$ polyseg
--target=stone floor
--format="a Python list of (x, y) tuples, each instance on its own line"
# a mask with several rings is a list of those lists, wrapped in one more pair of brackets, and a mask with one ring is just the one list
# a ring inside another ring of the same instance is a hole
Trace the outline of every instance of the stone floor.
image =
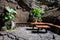
[[(60, 40), (60, 35), (55, 34), (55, 33), (51, 32), (51, 31), (49, 31), (47, 33), (40, 33), (38, 34), (38, 33), (32, 33), (32, 30), (26, 30), (27, 28), (31, 28), (31, 27), (18, 27), (16, 30), (16, 31), (13, 31), (13, 32), (0, 32), (0, 40)], [(54, 36), (53, 36), (54, 33)], [(2, 34), (4, 34), (2, 35)], [(55, 38), (54, 38), (55, 37)]]

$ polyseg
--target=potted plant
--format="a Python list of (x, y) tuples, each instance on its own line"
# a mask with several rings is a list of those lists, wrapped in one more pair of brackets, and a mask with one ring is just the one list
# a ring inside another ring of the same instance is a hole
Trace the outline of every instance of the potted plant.
[(42, 17), (43, 13), (41, 9), (39, 8), (34, 8), (34, 9), (31, 14), (30, 14), (34, 22), (41, 22), (42, 21)]
[(13, 21), (16, 15), (16, 10), (8, 6), (6, 8), (5, 6), (6, 12), (4, 17), (5, 23), (5, 25), (8, 31), (9, 30), (15, 28), (15, 22)]

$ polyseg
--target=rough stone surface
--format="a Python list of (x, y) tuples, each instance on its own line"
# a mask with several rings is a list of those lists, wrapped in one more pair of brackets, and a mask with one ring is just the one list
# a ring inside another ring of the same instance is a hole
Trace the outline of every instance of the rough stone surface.
[[(8, 33), (5, 33), (8, 35), (0, 36), (0, 40), (4, 39), (5, 40), (59, 40), (60, 39), (60, 35), (58, 35), (50, 31), (49, 31), (46, 33), (38, 33), (40, 34), (36, 33), (32, 33), (32, 30), (26, 30), (27, 28), (31, 28), (29, 27), (18, 27), (16, 30)], [(55, 39), (53, 39), (53, 38), (53, 33), (55, 37)], [(0, 31), (0, 33), (1, 33), (1, 32)], [(4, 38), (3, 39), (3, 37), (4, 37)]]
[[(47, 18), (45, 20), (46, 20), (52, 23), (54, 23), (57, 22), (57, 24), (59, 24), (60, 25), (58, 22), (60, 22), (60, 17), (59, 16), (60, 16), (60, 11), (59, 10), (56, 10), (56, 7), (49, 7), (47, 5), (45, 7), (39, 4), (39, 3), (38, 4), (36, 0), (20, 0), (18, 1), (19, 6), (22, 7), (23, 9), (28, 9), (29, 10), (30, 8), (34, 8), (35, 5), (41, 7), (42, 6), (42, 9), (45, 10), (46, 9), (46, 11), (44, 12), (44, 15), (43, 15), (44, 17), (50, 17), (51, 19), (48, 18), (48, 19)], [(26, 11), (24, 12), (22, 11), (22, 12), (20, 12), (21, 10), (18, 11), (18, 13), (20, 13), (18, 14), (20, 16), (19, 14), (22, 14), (24, 17), (21, 16), (21, 19), (19, 19), (22, 22), (21, 20), (23, 20), (23, 22), (25, 21), (25, 22), (28, 22), (26, 21), (29, 18), (29, 13), (25, 13), (25, 12), (28, 12)], [(54, 20), (51, 21), (52, 17), (56, 17), (56, 18), (53, 18)], [(52, 16), (52, 17), (49, 16)], [(57, 20), (54, 19), (57, 19)], [(59, 20), (59, 21), (56, 21)], [(55, 22), (52, 21), (55, 21)], [(25, 18), (27, 18), (25, 19)], [(44, 21), (44, 19), (43, 20)], [(48, 20), (48, 19), (50, 19)], [(59, 8), (59, 7), (58, 7)], [(51, 11), (50, 10), (51, 10)], [(50, 11), (50, 12), (49, 11)], [(17, 19), (18, 20), (18, 19)]]

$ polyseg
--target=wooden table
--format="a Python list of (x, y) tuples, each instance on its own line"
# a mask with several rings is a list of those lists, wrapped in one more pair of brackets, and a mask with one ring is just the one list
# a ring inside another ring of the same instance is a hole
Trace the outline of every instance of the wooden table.
[[(45, 29), (49, 28), (50, 27), (46, 24), (48, 23), (40, 22), (31, 22), (30, 24), (37, 26), (35, 27), (38, 28), (37, 31), (38, 33), (40, 29), (44, 28)], [(34, 26), (31, 28), (34, 29)], [(48, 30), (44, 31), (47, 32), (47, 31)]]
[[(51, 23), (47, 23), (41, 22), (33, 22), (29, 23), (35, 25), (36, 27), (37, 29), (38, 27), (37, 32), (38, 33), (40, 33), (39, 29), (40, 31), (40, 28), (42, 28), (46, 29), (45, 32), (46, 34), (47, 30), (47, 28), (49, 28), (51, 26), (55, 26), (59, 28), (60, 28), (60, 26), (55, 25)], [(55, 40), (55, 37), (53, 33), (52, 36), (53, 34), (53, 39)], [(34, 26), (33, 27), (34, 30)]]

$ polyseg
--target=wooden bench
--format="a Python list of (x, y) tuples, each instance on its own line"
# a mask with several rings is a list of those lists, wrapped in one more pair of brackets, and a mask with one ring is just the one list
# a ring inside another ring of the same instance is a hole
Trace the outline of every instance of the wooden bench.
[(41, 24), (43, 25), (36, 25), (36, 28), (38, 28), (37, 31), (39, 32), (40, 29), (46, 29), (45, 32), (47, 32), (47, 28), (49, 28), (49, 26), (47, 25)]
[[(46, 29), (50, 27), (46, 24), (48, 23), (40, 22), (32, 22), (29, 24), (35, 25), (37, 29), (37, 31), (38, 33), (40, 29)], [(31, 28), (34, 29), (34, 26)], [(47, 31), (48, 30), (44, 31), (47, 32)]]
[[(29, 23), (36, 26), (37, 29), (38, 27), (38, 30), (42, 28), (46, 29), (49, 28), (50, 26), (58, 28), (60, 28), (60, 26), (58, 25), (57, 25), (50, 23), (38, 22), (31, 22)], [(34, 26), (31, 28), (34, 29)], [(47, 31), (48, 30), (46, 30), (46, 31)]]
[[(39, 34), (40, 30), (39, 32), (40, 28), (42, 28), (46, 29), (45, 32), (46, 33), (47, 32), (47, 28), (51, 27), (49, 26), (53, 26), (59, 28), (60, 28), (60, 26), (52, 24), (53, 23), (49, 23), (39, 22), (31, 22), (30, 24), (36, 25), (36, 28), (38, 28), (37, 31)], [(53, 34), (53, 39), (55, 39), (55, 37), (53, 33), (52, 36)]]
[[(51, 26), (51, 27), (55, 27), (60, 29), (60, 26), (58, 25), (57, 25), (50, 23), (38, 22), (28, 22), (24, 23), (15, 23), (18, 24), (31, 24), (37, 26), (35, 27), (39, 29), (38, 30), (41, 28), (47, 29), (48, 28)], [(32, 26), (33, 31), (34, 30), (34, 26)]]

